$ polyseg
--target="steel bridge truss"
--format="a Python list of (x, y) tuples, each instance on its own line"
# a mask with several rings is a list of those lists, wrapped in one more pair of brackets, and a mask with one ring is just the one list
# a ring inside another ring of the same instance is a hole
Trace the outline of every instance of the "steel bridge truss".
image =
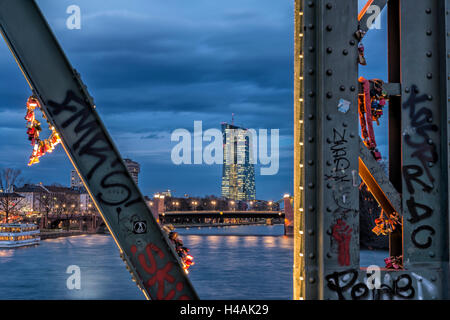
[[(449, 269), (449, 155), (450, 149), (449, 65), (448, 0), (370, 0), (362, 11), (358, 13), (358, 0), (295, 0), (295, 149), (294, 190), (295, 198), (294, 299), (447, 299), (449, 295), (448, 275)], [(389, 82), (384, 86), (389, 95), (389, 114), (381, 121), (389, 121), (389, 177), (385, 173), (360, 139), (358, 123), (358, 98), (360, 91), (358, 80), (358, 43), (370, 27), (375, 15), (386, 7), (388, 17), (388, 56)], [(402, 218), (402, 227), (390, 234), (390, 256), (403, 256), (403, 269), (389, 270), (380, 265), (379, 276), (370, 269), (360, 268), (359, 223), (359, 187), (361, 178), (385, 212), (398, 212)], [(337, 107), (342, 103), (349, 106), (348, 110)]]

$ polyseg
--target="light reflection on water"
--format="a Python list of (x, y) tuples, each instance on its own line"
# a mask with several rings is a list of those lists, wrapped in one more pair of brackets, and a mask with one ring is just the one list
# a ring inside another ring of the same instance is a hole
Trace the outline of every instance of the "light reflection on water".
[(196, 262), (190, 273), (190, 277), (201, 298), (208, 299), (292, 299), (293, 238), (283, 236), (283, 226), (234, 226), (234, 227), (190, 229), (177, 229), (181, 236), (186, 246), (190, 248)]
[[(0, 299), (145, 299), (131, 280), (112, 237), (101, 235), (86, 235), (67, 238), (60, 238), (41, 241), (41, 245), (10, 250), (0, 250)], [(230, 228), (194, 228), (178, 230), (186, 246), (190, 248), (196, 263), (191, 269), (190, 278), (202, 299), (291, 299), (292, 239), (280, 236), (282, 229), (263, 226), (243, 226)], [(69, 275), (66, 271), (69, 265), (78, 265), (81, 269), (81, 290), (68, 290), (65, 284)]]
[[(97, 235), (90, 235), (42, 241), (39, 246), (4, 250), (0, 250), (0, 300), (13, 299), (144, 299), (143, 295), (131, 280), (130, 276), (119, 256), (119, 252), (111, 236)], [(283, 236), (283, 226), (243, 226), (230, 228), (205, 228), (177, 229), (185, 245), (190, 249), (196, 263), (190, 271), (190, 278), (201, 299), (292, 299), (293, 238)], [(81, 290), (67, 290), (66, 283), (68, 276), (65, 271), (69, 265), (78, 265), (82, 271)], [(367, 252), (361, 251), (361, 265), (382, 264), (387, 252)]]

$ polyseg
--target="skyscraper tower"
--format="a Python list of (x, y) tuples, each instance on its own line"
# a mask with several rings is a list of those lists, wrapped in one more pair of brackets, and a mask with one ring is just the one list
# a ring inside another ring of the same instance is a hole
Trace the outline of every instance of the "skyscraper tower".
[(250, 154), (250, 135), (249, 130), (225, 123), (222, 123), (223, 145), (224, 148), (223, 153), (224, 157), (223, 162), (222, 191), (222, 197), (238, 201), (243, 200), (241, 201), (255, 200), (256, 196), (255, 185), (255, 174), (254, 165), (251, 161)]

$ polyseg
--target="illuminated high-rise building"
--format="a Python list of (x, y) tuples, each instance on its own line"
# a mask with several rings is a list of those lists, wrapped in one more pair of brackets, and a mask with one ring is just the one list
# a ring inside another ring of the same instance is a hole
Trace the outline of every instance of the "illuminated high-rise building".
[(251, 160), (250, 154), (251, 150), (251, 139), (250, 132), (246, 129), (225, 123), (222, 123), (223, 145), (223, 165), (222, 188), (222, 197), (238, 201), (246, 201), (256, 199), (255, 182), (255, 174), (254, 165)]

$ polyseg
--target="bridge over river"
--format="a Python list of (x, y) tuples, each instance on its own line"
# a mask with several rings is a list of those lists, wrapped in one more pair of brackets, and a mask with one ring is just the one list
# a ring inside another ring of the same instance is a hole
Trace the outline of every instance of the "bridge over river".
[(159, 214), (159, 221), (163, 224), (188, 225), (204, 226), (222, 224), (259, 224), (263, 223), (274, 224), (280, 224), (285, 222), (285, 214), (280, 211), (213, 211), (215, 210), (205, 211), (174, 211), (164, 212)]

